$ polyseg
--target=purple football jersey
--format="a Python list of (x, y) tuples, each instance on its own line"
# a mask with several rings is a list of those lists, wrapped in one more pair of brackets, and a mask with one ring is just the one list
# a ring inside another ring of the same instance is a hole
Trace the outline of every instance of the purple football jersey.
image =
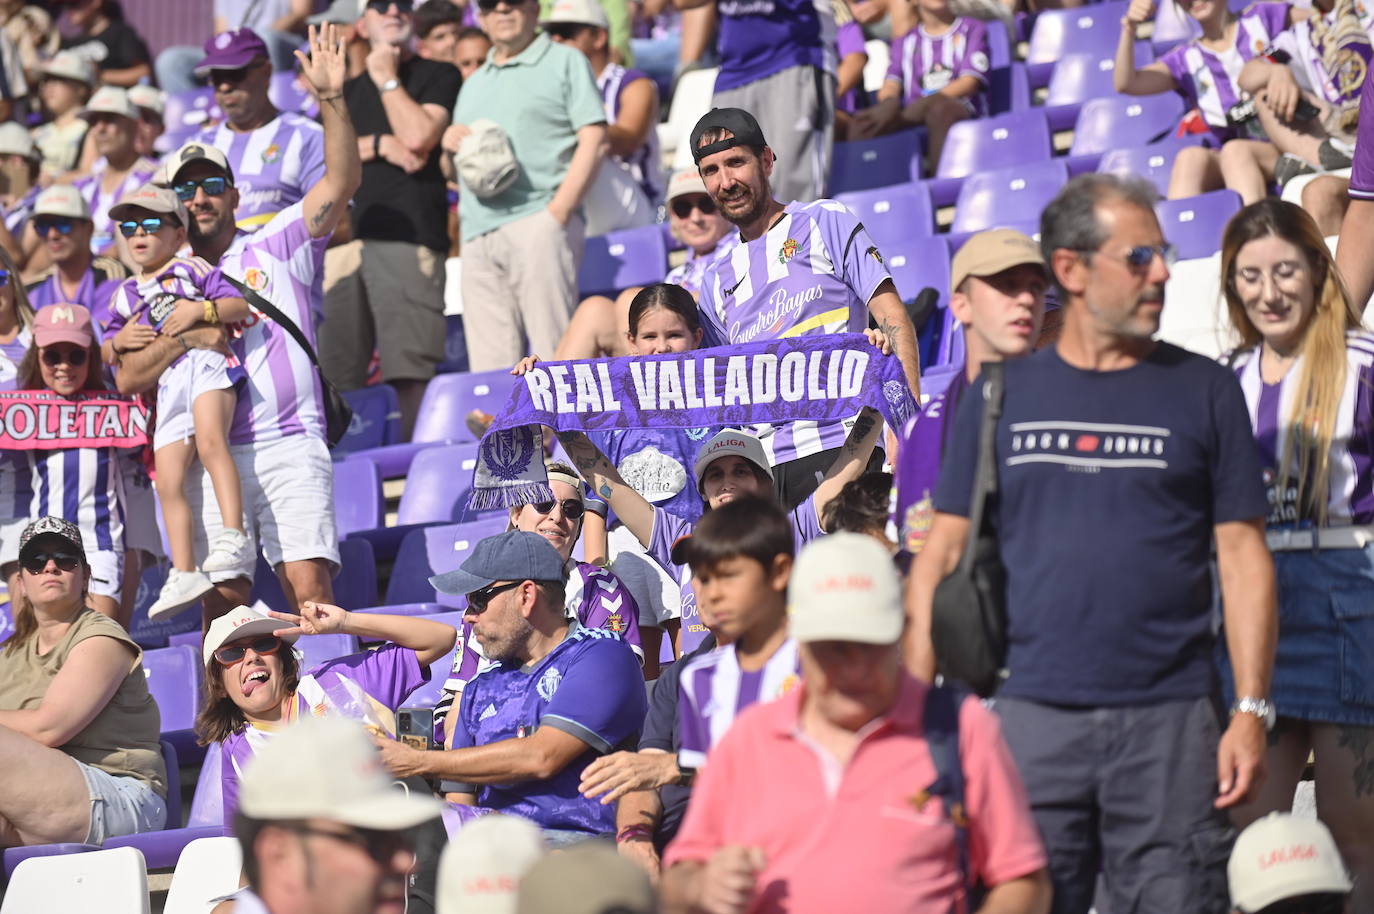
[(1357, 129), (1357, 140), (1352, 166), (1349, 188), (1349, 194), (1352, 198), (1363, 199), (1374, 199), (1374, 80), (1366, 77), (1361, 91), (1359, 105), (1359, 125)]
[(912, 419), (903, 431), (899, 447), (895, 481), (896, 497), (893, 520), (899, 533), (899, 546), (911, 554), (918, 553), (923, 545), (933, 517), (932, 500), (947, 439), (953, 428), (953, 420), (959, 401), (968, 385), (965, 373), (960, 371), (948, 388), (930, 400), (919, 415)]
[(274, 215), (300, 200), (324, 176), (323, 130), (320, 125), (299, 114), (283, 111), (271, 121), (250, 132), (233, 131), (226, 123), (207, 128), (197, 135), (194, 140), (221, 150), (228, 159), (240, 197), (235, 216), (239, 227), (254, 232), (270, 221)]
[(938, 36), (930, 36), (920, 26), (893, 42), (892, 52), (886, 78), (901, 85), (903, 104), (909, 104), (918, 98), (938, 92), (956, 78), (970, 76), (977, 78), (983, 87), (968, 99), (976, 116), (986, 116), (989, 112), (986, 91), (990, 66), (990, 52), (986, 22), (966, 17), (958, 17), (947, 31)]
[(777, 699), (795, 688), (800, 682), (800, 668), (797, 642), (788, 638), (758, 671), (745, 671), (740, 667), (735, 645), (727, 645), (693, 659), (680, 676), (678, 705), (680, 744), (678, 752), (679, 763), (685, 768), (700, 768), (706, 761), (709, 750), (718, 743), (740, 712), (755, 703)]

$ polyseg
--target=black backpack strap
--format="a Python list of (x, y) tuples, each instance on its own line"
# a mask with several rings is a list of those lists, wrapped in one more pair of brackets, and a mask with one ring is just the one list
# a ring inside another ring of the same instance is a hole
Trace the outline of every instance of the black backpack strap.
[(322, 373), (315, 351), (297, 324), (288, 317), (272, 303), (233, 277), (223, 274), (225, 279), (241, 293), (247, 302), (281, 327), (289, 334), (306, 354), (316, 369)]
[(936, 780), (923, 792), (929, 796), (941, 798), (950, 820), (955, 829), (959, 868), (966, 891), (973, 888), (968, 840), (968, 822), (965, 805), (965, 782), (959, 746), (959, 710), (966, 693), (947, 686), (931, 686), (926, 695), (922, 728), (936, 773)]

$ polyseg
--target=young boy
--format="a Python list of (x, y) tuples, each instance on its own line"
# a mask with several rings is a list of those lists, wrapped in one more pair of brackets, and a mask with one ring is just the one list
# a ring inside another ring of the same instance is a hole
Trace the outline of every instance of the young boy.
[[(237, 401), (236, 386), (245, 379), (242, 367), (217, 351), (191, 349), (162, 373), (158, 383), (156, 422), (153, 441), (156, 482), (174, 565), (156, 602), (148, 609), (151, 620), (172, 614), (196, 601), (213, 587), (209, 578), (194, 565), (193, 520), (183, 487), (194, 450), (210, 476), (226, 529), (212, 543), (202, 571), (209, 572), (234, 568), (249, 559), (251, 547), (244, 530), (240, 478), (228, 449), (228, 431)], [(175, 336), (199, 322), (226, 323), (247, 318), (248, 305), (216, 268), (199, 258), (179, 258), (176, 253), (186, 242), (187, 211), (172, 190), (149, 184), (121, 199), (109, 212), (139, 270), (116, 290), (111, 305), (111, 333), (116, 332), (116, 352), (143, 347), (157, 334)]]

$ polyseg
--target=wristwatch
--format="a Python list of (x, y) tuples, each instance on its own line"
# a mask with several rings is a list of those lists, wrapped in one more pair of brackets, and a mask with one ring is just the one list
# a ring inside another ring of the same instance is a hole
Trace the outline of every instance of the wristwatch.
[(400, 87), (400, 81), (394, 77), (384, 82), (379, 89), (379, 93), (384, 94)]
[(1250, 714), (1260, 718), (1264, 724), (1266, 731), (1272, 730), (1276, 722), (1276, 710), (1273, 704), (1267, 699), (1247, 696), (1238, 698), (1232, 706), (1231, 711), (1232, 716), (1238, 713)]

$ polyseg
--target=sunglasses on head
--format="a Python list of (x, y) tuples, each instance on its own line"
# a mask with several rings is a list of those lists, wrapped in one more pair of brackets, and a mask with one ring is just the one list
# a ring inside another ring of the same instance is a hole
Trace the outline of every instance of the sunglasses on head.
[(81, 561), (78, 555), (66, 552), (44, 552), (40, 553), (33, 553), (20, 559), (20, 564), (29, 574), (36, 575), (43, 572), (50, 561), (54, 562), (59, 570), (65, 572), (74, 572), (79, 566)]
[(413, 12), (413, 4), (412, 0), (370, 0), (366, 5), (366, 9), (382, 14), (387, 14), (393, 5), (396, 9), (398, 14), (407, 14)]
[(497, 595), (505, 591), (513, 589), (521, 585), (524, 581), (516, 581), (511, 583), (500, 584), (495, 583), (472, 593), (468, 594), (468, 609), (479, 613), (485, 611), (490, 601)]
[(227, 177), (223, 176), (212, 176), (196, 180), (188, 180), (174, 184), (173, 188), (179, 200), (183, 202), (189, 202), (195, 197), (198, 188), (203, 190), (206, 195), (216, 197), (224, 195), (228, 188), (232, 186)]
[(247, 649), (251, 647), (254, 652), (260, 656), (276, 653), (281, 647), (283, 643), (276, 635), (263, 635), (255, 637), (246, 643), (231, 645), (218, 648), (213, 653), (214, 658), (226, 667), (235, 665), (244, 659)]
[(40, 237), (45, 237), (54, 229), (61, 235), (69, 235), (75, 227), (75, 221), (68, 217), (39, 217), (34, 220), (35, 229)]
[(563, 516), (570, 520), (577, 520), (583, 517), (585, 513), (585, 506), (582, 501), (569, 499), (561, 502), (554, 501), (534, 502), (530, 503), (537, 513), (544, 515), (550, 514), (556, 505), (561, 505)]
[(74, 367), (80, 367), (86, 363), (88, 354), (86, 349), (74, 347), (69, 348), (46, 347), (42, 348), (42, 361), (51, 368), (64, 364)]
[(709, 196), (701, 195), (686, 195), (674, 199), (670, 205), (673, 214), (679, 218), (688, 218), (694, 209), (700, 210), (703, 215), (713, 215), (717, 210), (716, 204)]
[(120, 222), (118, 228), (121, 234), (126, 238), (132, 238), (141, 227), (146, 234), (152, 235), (165, 226), (171, 226), (175, 223), (162, 217), (151, 217), (140, 220), (132, 220)]

